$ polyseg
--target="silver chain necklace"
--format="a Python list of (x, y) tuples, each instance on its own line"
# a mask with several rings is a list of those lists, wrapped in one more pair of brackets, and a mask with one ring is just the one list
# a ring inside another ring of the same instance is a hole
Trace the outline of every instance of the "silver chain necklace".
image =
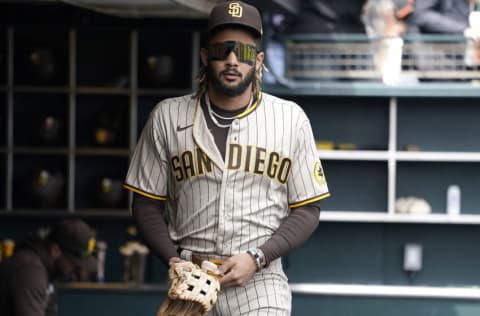
[[(231, 124), (231, 122), (235, 119), (237, 115), (235, 115), (231, 117), (226, 117), (219, 114), (212, 110), (211, 103), (209, 98), (208, 93), (205, 93), (206, 103), (208, 112), (211, 119), (216, 126), (220, 128), (229, 128)], [(231, 121), (227, 124), (223, 124), (218, 121), (217, 118), (228, 121), (230, 120)], [(246, 110), (250, 108), (252, 104), (253, 95), (250, 99), (249, 104)]]

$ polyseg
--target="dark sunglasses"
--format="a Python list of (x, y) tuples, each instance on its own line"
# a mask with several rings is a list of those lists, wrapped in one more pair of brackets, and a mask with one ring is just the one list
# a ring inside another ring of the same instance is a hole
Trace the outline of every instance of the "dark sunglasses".
[(252, 66), (256, 58), (257, 52), (256, 46), (236, 41), (224, 41), (226, 42), (216, 43), (210, 44), (208, 48), (208, 55), (210, 60), (215, 61), (222, 61), (226, 59), (229, 54), (233, 51), (240, 62), (246, 63)]

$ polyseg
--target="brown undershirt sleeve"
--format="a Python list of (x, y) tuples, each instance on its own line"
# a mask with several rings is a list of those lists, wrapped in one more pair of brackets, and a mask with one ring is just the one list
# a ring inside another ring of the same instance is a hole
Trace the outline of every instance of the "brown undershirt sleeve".
[(286, 255), (292, 250), (300, 245), (308, 239), (318, 226), (320, 211), (320, 207), (318, 202), (292, 209), (291, 213), (272, 236), (272, 237), (259, 247), (263, 252), (265, 256), (265, 260), (267, 265), (272, 261), (278, 258)]
[(170, 258), (179, 256), (177, 252), (177, 247), (171, 239), (169, 235), (167, 224), (163, 216), (164, 208), (164, 202), (156, 200), (134, 193), (132, 208), (133, 215), (137, 223), (139, 231), (150, 249), (167, 265)]

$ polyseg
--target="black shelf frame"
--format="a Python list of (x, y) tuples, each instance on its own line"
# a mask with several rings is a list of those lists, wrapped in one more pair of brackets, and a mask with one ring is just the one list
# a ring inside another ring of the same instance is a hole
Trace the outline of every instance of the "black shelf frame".
[[(62, 216), (130, 218), (128, 207), (131, 203), (133, 195), (128, 191), (126, 208), (78, 207), (76, 201), (76, 187), (78, 183), (76, 178), (82, 176), (78, 174), (78, 167), (79, 159), (92, 159), (113, 157), (111, 159), (129, 159), (135, 147), (141, 128), (138, 121), (139, 109), (143, 97), (158, 97), (160, 102), (162, 98), (190, 93), (196, 88), (195, 75), (195, 70), (199, 68), (200, 38), (200, 31), (193, 29), (181, 32), (191, 40), (191, 58), (189, 62), (192, 66), (189, 83), (183, 84), (181, 88), (172, 87), (146, 88), (139, 88), (138, 82), (139, 66), (139, 33), (143, 31), (133, 27), (124, 28), (119, 27), (128, 38), (125, 39), (129, 47), (128, 73), (128, 87), (117, 87), (105, 85), (79, 85), (78, 78), (78, 64), (79, 44), (78, 33), (82, 28), (78, 26), (66, 30), (68, 41), (68, 82), (57, 86), (46, 84), (15, 84), (15, 51), (16, 25), (5, 27), (6, 49), (6, 83), (0, 86), (0, 91), (5, 97), (5, 142), (0, 148), (5, 176), (4, 205), (0, 205), (0, 216), (42, 216), (51, 217)], [(66, 207), (61, 209), (39, 208), (26, 208), (14, 207), (14, 177), (15, 159), (16, 155), (50, 157), (63, 156), (66, 160), (65, 191)], [(14, 133), (15, 99), (18, 94), (28, 95), (33, 94), (64, 94), (67, 101), (65, 122), (67, 137), (66, 146), (36, 145), (21, 145), (15, 144)], [(79, 110), (78, 98), (84, 96), (92, 97), (113, 96), (127, 97), (128, 103), (128, 116), (127, 120), (128, 128), (125, 144), (118, 147), (78, 145), (77, 114)], [(18, 28), (25, 31), (25, 25)]]

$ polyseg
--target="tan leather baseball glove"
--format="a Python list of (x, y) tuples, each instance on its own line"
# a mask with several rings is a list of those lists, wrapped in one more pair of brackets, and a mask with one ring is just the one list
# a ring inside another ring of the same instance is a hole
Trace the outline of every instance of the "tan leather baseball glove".
[(217, 299), (217, 295), (220, 290), (220, 284), (218, 279), (214, 275), (210, 274), (203, 270), (199, 266), (187, 261), (176, 263), (170, 266), (169, 273), (170, 287), (168, 292), (168, 296), (162, 304), (157, 312), (157, 316), (202, 316), (212, 309)]

